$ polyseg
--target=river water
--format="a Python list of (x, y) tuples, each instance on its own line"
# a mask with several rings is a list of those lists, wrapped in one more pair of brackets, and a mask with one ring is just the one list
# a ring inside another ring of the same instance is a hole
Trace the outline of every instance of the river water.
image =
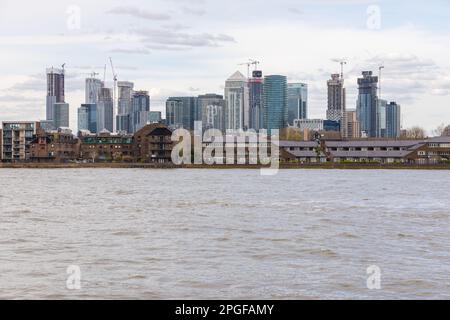
[[(65, 169), (46, 170), (24, 169), (0, 169), (0, 299), (120, 299), (401, 299), (424, 298), (450, 299), (450, 171), (314, 170), (286, 170), (273, 177), (261, 176), (259, 170), (217, 170)], [(67, 284), (69, 266), (79, 267), (80, 290), (69, 290)], [(369, 290), (367, 284), (369, 266), (377, 266), (382, 272), (375, 278), (380, 280), (381, 289)]]

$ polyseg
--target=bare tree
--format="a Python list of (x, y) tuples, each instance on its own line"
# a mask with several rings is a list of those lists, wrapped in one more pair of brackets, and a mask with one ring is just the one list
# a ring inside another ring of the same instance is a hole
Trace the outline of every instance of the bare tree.
[(434, 136), (450, 136), (450, 125), (441, 124), (441, 125), (436, 128), (433, 132)]
[(403, 133), (402, 138), (411, 139), (424, 139), (426, 136), (425, 131), (423, 128), (416, 126), (413, 127), (405, 130), (404, 135)]

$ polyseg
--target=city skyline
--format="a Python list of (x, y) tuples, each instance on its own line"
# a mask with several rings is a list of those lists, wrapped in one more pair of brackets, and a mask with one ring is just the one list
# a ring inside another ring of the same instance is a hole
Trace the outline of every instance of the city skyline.
[[(70, 104), (70, 127), (76, 129), (77, 108), (84, 102), (84, 80), (93, 70), (103, 75), (103, 68), (108, 56), (113, 56), (120, 81), (133, 81), (137, 87), (149, 91), (152, 98), (152, 111), (165, 111), (165, 100), (170, 96), (196, 96), (208, 93), (223, 94), (224, 80), (238, 68), (245, 75), (246, 66), (237, 66), (250, 58), (259, 59), (264, 75), (285, 74), (290, 82), (308, 83), (310, 118), (326, 118), (326, 80), (334, 73), (339, 73), (339, 64), (332, 60), (345, 58), (349, 61), (346, 67), (347, 109), (356, 108), (357, 88), (356, 80), (364, 69), (376, 72), (380, 63), (386, 67), (383, 73), (383, 98), (397, 102), (402, 107), (404, 128), (419, 125), (425, 127), (429, 132), (450, 117), (448, 106), (450, 87), (447, 36), (442, 29), (448, 24), (441, 15), (448, 9), (448, 3), (432, 0), (425, 11), (415, 2), (408, 2), (408, 6), (379, 1), (381, 26), (367, 25), (372, 15), (369, 1), (279, 1), (276, 5), (250, 1), (239, 6), (239, 13), (231, 6), (199, 0), (192, 3), (172, 0), (165, 2), (155, 1), (150, 5), (134, 0), (125, 8), (115, 1), (93, 5), (79, 0), (80, 24), (78, 30), (74, 13), (69, 2), (63, 1), (46, 9), (49, 19), (40, 25), (22, 23), (29, 13), (17, 14), (20, 3), (0, 1), (2, 59), (0, 63), (4, 72), (0, 80), (0, 116), (2, 120), (28, 120), (45, 119), (45, 68), (53, 66), (57, 68), (67, 62), (66, 102)], [(112, 75), (108, 64), (106, 86), (112, 87)], [(47, 6), (31, 4), (37, 16)], [(212, 19), (211, 14), (217, 11), (222, 13), (218, 19)], [(154, 30), (164, 31), (164, 39), (156, 35)], [(300, 38), (301, 45), (293, 42), (293, 36)], [(184, 26), (174, 23), (182, 16)], [(146, 35), (137, 32), (146, 27)]]

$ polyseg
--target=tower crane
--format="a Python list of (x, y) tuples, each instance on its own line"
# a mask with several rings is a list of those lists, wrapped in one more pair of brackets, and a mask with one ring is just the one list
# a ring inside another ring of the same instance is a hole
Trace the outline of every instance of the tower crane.
[[(113, 90), (113, 94), (114, 118), (117, 113), (118, 104), (116, 100), (117, 100), (117, 87), (118, 77), (115, 71), (112, 59), (113, 58), (109, 57), (113, 78), (114, 84)], [(115, 121), (113, 121), (113, 124), (115, 124)]]
[(249, 80), (250, 76), (250, 69), (252, 64), (253, 64), (252, 60), (248, 59), (250, 60), (248, 62), (239, 64), (240, 66), (245, 65), (247, 66), (247, 77)]
[(255, 66), (255, 71), (259, 70), (258, 69), (258, 65), (260, 64), (260, 61), (250, 59), (251, 63), (251, 64)]

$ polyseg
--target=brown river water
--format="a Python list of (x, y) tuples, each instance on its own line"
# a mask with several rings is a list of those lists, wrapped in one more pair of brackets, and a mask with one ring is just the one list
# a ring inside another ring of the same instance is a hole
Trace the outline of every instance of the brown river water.
[[(108, 169), (0, 169), (0, 299), (323, 299), (450, 299), (450, 171), (316, 170), (285, 170), (274, 176), (260, 176), (259, 170), (182, 170)], [(380, 267), (380, 290), (369, 290), (367, 286), (367, 268), (373, 265)], [(80, 289), (71, 290), (67, 285), (69, 265), (79, 267)]]

